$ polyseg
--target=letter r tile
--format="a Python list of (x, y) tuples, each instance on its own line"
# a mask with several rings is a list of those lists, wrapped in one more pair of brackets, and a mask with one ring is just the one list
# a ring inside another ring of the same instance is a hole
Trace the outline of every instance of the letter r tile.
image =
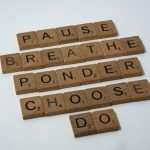
[(39, 51), (35, 51), (33, 52), (23, 53), (21, 54), (21, 58), (22, 62), (23, 70), (30, 70), (43, 68), (43, 64), (40, 52)]
[(91, 113), (85, 113), (81, 114), (75, 115), (70, 116), (70, 120), (74, 134), (75, 137), (79, 137), (93, 134), (96, 134), (96, 130), (93, 119)]

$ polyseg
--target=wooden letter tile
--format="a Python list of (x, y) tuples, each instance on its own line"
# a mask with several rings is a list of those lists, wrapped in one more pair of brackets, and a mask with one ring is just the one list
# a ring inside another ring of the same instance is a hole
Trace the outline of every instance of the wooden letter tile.
[(129, 89), (130, 89), (132, 97), (132, 101), (148, 100), (150, 99), (150, 85), (148, 81), (149, 80), (138, 80), (140, 81), (136, 81), (128, 82)]
[(111, 100), (112, 105), (124, 103), (130, 102), (131, 100), (131, 93), (128, 87), (127, 83), (117, 83), (119, 84), (114, 84), (106, 86), (106, 90), (110, 100)]
[(46, 30), (42, 30), (36, 31), (37, 36), (40, 48), (41, 47), (46, 47), (56, 45), (60, 44), (59, 43), (56, 31), (56, 29), (44, 29)]
[(102, 49), (100, 43), (96, 42), (91, 42), (93, 43), (81, 44), (80, 47), (80, 51), (81, 51), (83, 56), (84, 56), (86, 61), (98, 59), (100, 59), (104, 58), (104, 54)]
[(40, 92), (51, 90), (55, 90), (59, 88), (59, 85), (57, 80), (56, 73), (55, 71), (48, 71), (44, 72), (36, 73), (35, 76), (37, 87), (37, 91)]
[(87, 84), (91, 83), (100, 82), (101, 80), (101, 79), (98, 69), (97, 65), (85, 65), (87, 66), (83, 66), (77, 67), (78, 74), (81, 84)]
[(59, 83), (59, 87), (62, 88), (74, 86), (76, 86), (80, 85), (80, 82), (79, 77), (78, 77), (76, 68), (68, 68), (64, 69), (61, 69), (56, 71), (57, 77)]
[(70, 120), (74, 134), (75, 137), (79, 137), (93, 134), (96, 134), (96, 130), (93, 119), (91, 113), (85, 113), (81, 114), (75, 115), (70, 116)]
[(111, 40), (108, 40), (100, 42), (102, 49), (104, 53), (104, 55), (106, 58), (115, 57), (123, 56), (125, 52), (124, 51), (122, 47), (121, 43), (119, 39), (115, 39)]
[(45, 116), (50, 116), (54, 115), (63, 114), (67, 112), (63, 96), (63, 94), (53, 94), (55, 95), (50, 95), (44, 96), (42, 97), (42, 101), (44, 106), (45, 114)]
[(75, 30), (74, 26), (67, 26), (65, 27), (61, 27), (56, 29), (60, 44), (62, 44), (74, 42), (78, 42), (79, 41), (78, 36)]
[(36, 51), (34, 52), (22, 53), (21, 56), (22, 62), (23, 70), (27, 70), (38, 69), (43, 68), (43, 64), (40, 52)]
[(102, 81), (106, 81), (111, 80), (120, 79), (121, 77), (121, 73), (117, 62), (115, 61), (111, 61), (109, 62), (99, 63), (98, 66), (101, 78)]
[(117, 30), (115, 26), (115, 25), (112, 20), (107, 20), (109, 21), (103, 21), (94, 23), (94, 25), (96, 29), (98, 37), (99, 38), (104, 38), (116, 36), (118, 35)]
[(64, 62), (63, 57), (61, 51), (61, 49), (57, 48), (55, 48), (53, 49), (42, 50), (41, 52), (41, 55), (44, 67), (49, 67), (58, 65), (62, 65)]
[(17, 35), (18, 42), (20, 50), (25, 50), (39, 47), (38, 41), (37, 38), (36, 32), (32, 31), (31, 32), (19, 33)]
[(92, 40), (97, 38), (97, 33), (93, 23), (89, 23), (85, 24), (82, 24), (75, 26), (79, 39), (79, 41), (83, 41)]
[(90, 107), (90, 109), (103, 107), (108, 106), (112, 105), (111, 104), (111, 102), (106, 91), (106, 88), (104, 87), (99, 87), (95, 88), (87, 89), (85, 90), (88, 103)]
[(36, 91), (36, 86), (35, 77), (33, 73), (28, 73), (30, 74), (25, 74), (15, 75), (14, 78), (14, 82), (16, 93), (17, 95), (22, 94), (34, 92)]
[(22, 112), (23, 119), (29, 119), (31, 118), (40, 117), (44, 116), (44, 111), (43, 104), (41, 100), (41, 97), (39, 96), (35, 97), (32, 97), (28, 98), (20, 99), (20, 103)]
[(82, 51), (81, 51), (79, 46), (78, 45), (74, 46), (62, 47), (61, 49), (64, 60), (65, 65), (66, 64), (69, 64), (83, 62), (84, 60), (84, 55), (82, 53)]
[(16, 53), (17, 54), (10, 54), (1, 56), (1, 62), (2, 72), (5, 73), (9, 73), (13, 72), (22, 71), (22, 65), (21, 61), (20, 54)]
[(121, 74), (123, 78), (130, 77), (139, 76), (143, 75), (143, 71), (139, 61), (136, 57), (134, 58), (122, 59), (118, 61), (119, 66), (121, 71)]
[(98, 134), (99, 133), (111, 131), (115, 131), (120, 129), (120, 125), (118, 120), (116, 114), (113, 109), (106, 109), (108, 110), (96, 111), (92, 113), (92, 114), (96, 128)]
[(139, 54), (144, 53), (145, 49), (144, 51), (144, 47), (142, 43), (142, 42), (138, 36), (134, 36), (132, 37), (122, 38), (120, 39), (121, 41), (122, 46), (125, 51), (125, 55)]
[(86, 95), (84, 91), (80, 90), (82, 91), (76, 91), (64, 93), (64, 97), (66, 106), (67, 108), (67, 112), (75, 112), (79, 111), (88, 110), (89, 108), (89, 106), (86, 99)]

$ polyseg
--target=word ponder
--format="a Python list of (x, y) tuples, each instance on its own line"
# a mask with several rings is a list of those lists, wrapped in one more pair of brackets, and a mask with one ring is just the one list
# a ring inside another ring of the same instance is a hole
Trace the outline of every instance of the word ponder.
[(62, 88), (70, 87), (88, 84), (106, 81), (111, 80), (119, 79), (123, 78), (139, 76), (143, 75), (143, 71), (139, 61), (135, 56), (135, 58), (121, 59), (117, 61), (103, 62), (103, 63), (88, 65), (76, 67), (67, 68), (54, 71), (49, 71), (36, 73), (32, 73), (16, 75), (14, 77), (14, 83), (17, 96), (18, 94), (22, 94), (34, 92), (40, 92), (54, 90)]

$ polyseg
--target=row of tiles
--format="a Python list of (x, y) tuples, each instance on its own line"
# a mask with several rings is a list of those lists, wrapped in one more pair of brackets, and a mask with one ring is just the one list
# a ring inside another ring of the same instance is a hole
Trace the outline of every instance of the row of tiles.
[(40, 97), (40, 96), (26, 98), (20, 99), (20, 103), (22, 112), (23, 119), (28, 119), (37, 117), (48, 116), (56, 115), (60, 114), (76, 112), (81, 111), (98, 108), (114, 105), (124, 103), (146, 100), (150, 99), (150, 85), (147, 79), (143, 80), (139, 80), (133, 81), (126, 83), (125, 82), (121, 83), (113, 84), (105, 86), (92, 88), (84, 90), (67, 92), (65, 93), (60, 93), (52, 95), (48, 95)]
[(34, 48), (51, 46), (68, 43), (83, 41), (92, 40), (100, 38), (103, 38), (117, 36), (117, 34), (118, 34), (115, 26), (112, 20), (107, 20), (109, 21), (103, 21), (94, 23), (90, 23), (82, 24), (74, 26), (68, 26), (50, 29), (35, 31), (20, 33), (17, 34), (18, 43), (20, 48), (20, 50), (25, 50)]
[(138, 36), (134, 36), (130, 37), (124, 38), (119, 39), (107, 40), (100, 42), (96, 42), (84, 44), (65, 47), (52, 49), (44, 50), (40, 51), (30, 52), (20, 54), (18, 53), (5, 55), (1, 56), (1, 60), (2, 70), (3, 73), (9, 73), (19, 71), (24, 71), (28, 70), (39, 69), (47, 67), (50, 67), (58, 65), (63, 65), (77, 63), (92, 60), (101, 59), (120, 56), (137, 54), (144, 53), (144, 47), (142, 43), (142, 42)]
[(105, 62), (97, 64), (87, 65), (62, 69), (50, 71), (41, 72), (37, 73), (32, 73), (16, 75), (14, 77), (14, 82), (16, 93), (17, 94), (22, 94), (34, 92), (41, 92), (59, 89), (62, 88), (77, 86), (81, 85), (94, 83), (111, 80), (119, 79), (129, 77), (133, 77), (143, 75), (143, 70), (139, 61), (135, 56), (134, 58), (122, 59), (121, 59), (117, 61), (113, 61)]
[(91, 112), (79, 114), (77, 115), (73, 115), (69, 117), (70, 119), (70, 120), (74, 134), (75, 137), (87, 136), (88, 135), (99, 133), (107, 132), (112, 131), (116, 131), (121, 129), (119, 122), (119, 121), (115, 112), (113, 109), (109, 109), (105, 110), (97, 111), (90, 113)]

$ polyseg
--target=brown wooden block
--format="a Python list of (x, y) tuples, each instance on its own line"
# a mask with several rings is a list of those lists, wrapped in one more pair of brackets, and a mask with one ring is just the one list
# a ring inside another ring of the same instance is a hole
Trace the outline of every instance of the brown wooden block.
[(22, 94), (34, 92), (36, 91), (36, 86), (35, 77), (33, 73), (27, 73), (29, 74), (25, 74), (15, 75), (14, 78), (14, 82), (16, 93), (17, 95)]
[(115, 131), (120, 129), (120, 125), (118, 120), (116, 114), (113, 109), (106, 109), (108, 110), (96, 111), (92, 113), (92, 114), (96, 128), (98, 134), (99, 133), (111, 131)]
[(124, 51), (122, 47), (121, 43), (119, 39), (115, 39), (111, 40), (108, 40), (100, 42), (103, 52), (106, 58), (114, 57), (123, 56), (125, 52)]
[(141, 40), (138, 36), (132, 36), (134, 37), (130, 37), (122, 38), (120, 39), (122, 46), (125, 51), (125, 55), (139, 54), (144, 53), (145, 49)]
[(57, 36), (56, 29), (47, 29), (43, 30), (40, 30), (36, 31), (37, 36), (40, 48), (41, 47), (45, 47), (57, 45), (59, 44), (58, 37)]
[(122, 59), (121, 58), (118, 62), (121, 72), (121, 74), (123, 78), (130, 77), (139, 76), (143, 75), (143, 71), (139, 61), (135, 56), (134, 58)]
[(88, 105), (85, 92), (82, 90), (78, 91), (75, 91), (64, 93), (64, 97), (67, 110), (67, 112), (75, 112), (80, 111), (87, 110), (89, 109), (89, 105)]
[(57, 48), (55, 48), (53, 49), (42, 50), (41, 52), (41, 55), (44, 67), (49, 67), (53, 66), (60, 65), (64, 64), (63, 55), (62, 57), (61, 49)]
[(9, 73), (13, 72), (22, 71), (22, 65), (21, 61), (20, 54), (16, 53), (14, 54), (10, 54), (1, 56), (1, 62), (2, 72), (5, 73)]
[(88, 65), (77, 67), (78, 74), (81, 84), (87, 84), (91, 83), (100, 82), (101, 81), (101, 77), (99, 73), (98, 68), (96, 64), (92, 65)]
[(59, 87), (58, 81), (56, 76), (56, 72), (54, 71), (48, 71), (44, 72), (40, 72), (35, 74), (36, 83), (37, 87), (37, 91), (40, 92), (54, 90), (58, 89)]
[(128, 82), (128, 86), (130, 90), (132, 97), (132, 101), (148, 100), (150, 99), (150, 85), (148, 81), (149, 80), (140, 80), (136, 81)]
[(119, 84), (114, 84), (106, 86), (106, 90), (109, 98), (112, 104), (112, 105), (124, 103), (127, 103), (131, 101), (131, 93), (128, 87), (127, 83), (117, 83)]
[(74, 86), (76, 86), (80, 85), (80, 81), (78, 76), (76, 68), (72, 67), (72, 68), (61, 69), (56, 71), (57, 78), (59, 83), (59, 87), (62, 88)]
[(70, 120), (74, 134), (75, 137), (88, 136), (86, 135), (96, 134), (96, 130), (93, 119), (91, 113), (82, 113), (84, 114), (73, 115), (69, 117), (70, 119)]
[(120, 79), (121, 77), (121, 72), (119, 68), (118, 63), (115, 61), (109, 61), (111, 62), (107, 62), (99, 63), (98, 66), (101, 78), (102, 81), (106, 81), (111, 80)]
[(61, 50), (63, 56), (64, 62), (65, 64), (69, 64), (83, 62), (85, 57), (84, 56), (81, 51), (79, 46), (77, 45), (73, 45), (75, 46), (62, 47)]
[(92, 43), (81, 44), (80, 47), (80, 51), (81, 51), (83, 56), (84, 56), (86, 61), (91, 60), (100, 59), (104, 58), (104, 54), (102, 49), (100, 43), (96, 42), (92, 42)]
[(42, 101), (44, 106), (45, 114), (46, 116), (50, 116), (54, 115), (63, 114), (67, 112), (67, 111), (64, 100), (63, 95), (64, 94), (53, 94), (55, 95), (50, 95), (44, 96), (42, 97)]
[(44, 109), (42, 101), (40, 96), (35, 96), (37, 97), (33, 97), (20, 99), (20, 103), (22, 112), (23, 119), (28, 119), (37, 117), (41, 117), (44, 116)]
[(32, 31), (31, 32), (19, 33), (17, 34), (17, 38), (20, 50), (25, 50), (39, 47), (38, 41), (37, 38), (36, 32)]
[(106, 21), (102, 21), (94, 23), (94, 25), (96, 29), (98, 37), (99, 38), (104, 38), (116, 36), (118, 35), (117, 29), (116, 29), (115, 25), (112, 20), (108, 20)]
[(21, 56), (22, 63), (23, 69), (24, 70), (30, 70), (43, 68), (43, 64), (40, 52), (39, 51), (35, 51), (35, 52), (22, 53)]
[(75, 28), (77, 32), (79, 39), (79, 41), (83, 41), (92, 40), (97, 38), (97, 33), (93, 23), (86, 23), (88, 24), (84, 24), (76, 25)]
[(96, 87), (98, 88), (93, 88), (87, 89), (85, 90), (88, 103), (90, 107), (90, 109), (103, 107), (108, 106), (112, 105), (111, 104), (111, 102), (106, 91), (106, 88), (104, 87)]
[(78, 36), (74, 27), (75, 26), (64, 26), (66, 27), (62, 27), (56, 28), (56, 31), (59, 39), (59, 43), (62, 44), (76, 42), (80, 41), (79, 40)]

